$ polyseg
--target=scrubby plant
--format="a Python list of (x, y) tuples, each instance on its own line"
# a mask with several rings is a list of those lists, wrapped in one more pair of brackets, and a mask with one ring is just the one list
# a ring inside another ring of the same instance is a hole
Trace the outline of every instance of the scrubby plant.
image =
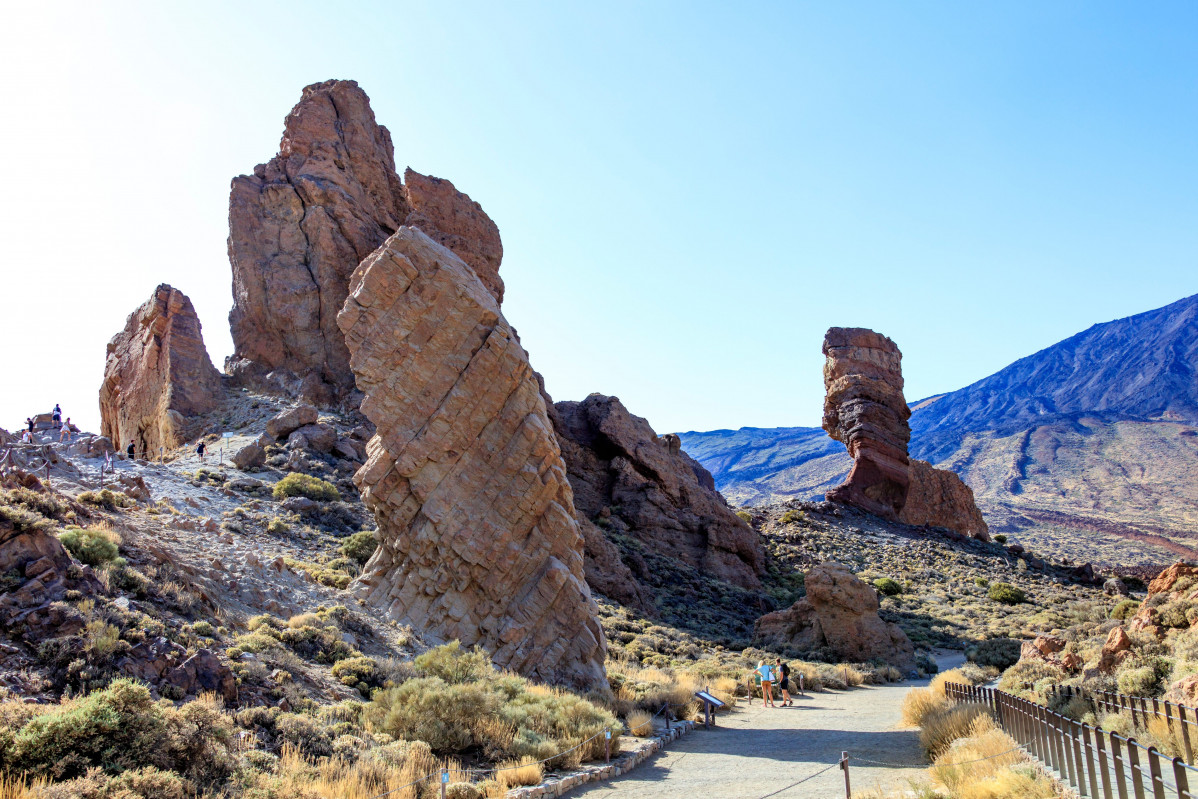
[(1008, 605), (1017, 605), (1026, 601), (1026, 594), (1023, 590), (1005, 582), (998, 582), (991, 585), (987, 595), (989, 599)]
[(103, 489), (99, 491), (86, 491), (79, 494), (77, 499), (81, 502), (112, 511), (119, 509), (135, 506), (136, 501), (121, 492), (115, 492), (109, 489)]
[(966, 654), (969, 660), (983, 667), (993, 667), (1001, 671), (1006, 669), (1015, 664), (1020, 659), (1021, 647), (1021, 641), (1009, 638), (996, 638), (978, 642), (966, 650)]
[(340, 500), (340, 495), (336, 487), (331, 483), (322, 479), (301, 473), (291, 472), (275, 484), (272, 492), (275, 499), (280, 500), (292, 497), (304, 497), (317, 501), (323, 502)]
[(791, 509), (786, 511), (781, 515), (780, 520), (783, 524), (798, 523), (804, 523), (807, 519), (806, 514), (800, 510)]
[(376, 549), (378, 544), (376, 531), (361, 531), (347, 537), (339, 547), (339, 551), (343, 556), (352, 560), (360, 565), (365, 565)]
[(929, 758), (934, 759), (946, 751), (955, 741), (968, 735), (976, 720), (980, 717), (991, 715), (989, 707), (983, 703), (963, 702), (950, 705), (942, 709), (925, 714), (921, 721), (920, 745)]
[(900, 583), (893, 579), (888, 577), (883, 577), (873, 581), (873, 586), (882, 594), (888, 596), (895, 596), (901, 594), (903, 589)]
[(1134, 615), (1139, 608), (1141, 603), (1139, 601), (1131, 599), (1124, 599), (1117, 603), (1111, 611), (1110, 618), (1121, 621), (1123, 621)]
[(82, 563), (96, 567), (115, 561), (119, 553), (119, 538), (114, 532), (97, 528), (86, 528), (70, 527), (58, 535), (59, 540), (74, 557)]
[(738, 517), (747, 524), (751, 524), (752, 520), (752, 514), (742, 509), (735, 512)]
[(289, 531), (289, 525), (281, 518), (275, 517), (267, 524), (266, 531), (271, 534), (280, 535)]
[(1005, 534), (997, 534), (993, 537), (995, 541), (1000, 544), (1006, 544), (1008, 539)]

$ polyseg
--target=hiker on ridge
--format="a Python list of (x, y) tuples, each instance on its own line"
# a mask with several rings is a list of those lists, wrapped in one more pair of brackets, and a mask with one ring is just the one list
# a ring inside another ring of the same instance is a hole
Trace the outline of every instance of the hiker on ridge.
[(204, 462), (205, 450), (205, 444), (203, 440), (200, 440), (196, 449), (197, 454), (201, 462)]
[(70, 443), (71, 431), (71, 421), (69, 416), (61, 427), (60, 434), (60, 444), (65, 437), (67, 445)]
[(61, 425), (61, 407), (56, 403), (52, 412), (52, 421), (53, 425), (57, 430)]

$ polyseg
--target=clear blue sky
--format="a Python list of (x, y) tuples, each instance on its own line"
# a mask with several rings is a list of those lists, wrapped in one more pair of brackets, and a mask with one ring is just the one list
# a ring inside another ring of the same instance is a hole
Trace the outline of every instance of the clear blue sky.
[(1192, 3), (412, 3), (26, 3), (9, 7), (0, 37), (6, 190), (0, 195), (0, 336), (6, 352), (0, 427), (56, 403), (94, 430), (106, 342), (159, 282), (170, 282), (195, 300), (217, 366), (232, 349), (227, 326), (231, 278), (225, 249), (228, 181), (276, 153), (283, 120), (305, 84), (335, 77), (357, 79), (395, 140), (397, 164), (453, 180), (497, 221), (504, 239), (505, 309), (556, 399), (615, 393), (659, 431), (818, 424), (822, 398), (820, 342), (830, 325), (868, 326), (892, 336), (903, 349), (909, 399), (961, 387), (1091, 324), (1154, 308), (1198, 291), (1198, 4)]

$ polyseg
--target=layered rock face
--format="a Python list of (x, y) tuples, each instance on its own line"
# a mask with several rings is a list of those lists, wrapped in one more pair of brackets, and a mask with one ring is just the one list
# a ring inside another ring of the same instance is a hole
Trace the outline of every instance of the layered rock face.
[(439, 638), (487, 647), (497, 664), (545, 681), (603, 690), (606, 643), (584, 575), (582, 537), (573, 516), (573, 496), (536, 377), (513, 331), (499, 311), (497, 299), (469, 265), (417, 229), (402, 227), (357, 269), (339, 320), (359, 387), (365, 394), (361, 410), (378, 428), (367, 447), (368, 460), (354, 478), (379, 524), (379, 546), (356, 584), (356, 592), (367, 602)]
[(213, 366), (203, 343), (201, 325), (190, 300), (181, 292), (164, 284), (157, 287), (152, 297), (129, 316), (124, 329), (109, 342), (103, 383), (99, 394), (102, 434), (122, 448), (134, 439), (138, 451), (156, 454), (160, 447), (171, 449), (192, 438), (194, 417), (212, 411), (220, 405), (223, 395), (220, 373)]
[(845, 444), (854, 461), (846, 483), (827, 493), (828, 500), (853, 504), (879, 516), (895, 519), (905, 503), (909, 484), (907, 447), (910, 437), (908, 422), (910, 412), (904, 398), (900, 351), (892, 340), (873, 331), (859, 328), (830, 328), (825, 337), (822, 350), (827, 359), (823, 370), (826, 393), (822, 428), (833, 438)]
[(899, 521), (913, 525), (930, 525), (950, 528), (968, 536), (984, 541), (990, 541), (989, 528), (981, 512), (976, 505), (972, 489), (954, 472), (935, 468), (925, 461), (912, 459), (909, 464), (909, 485), (905, 503), (898, 515)]
[(325, 406), (350, 395), (354, 384), (344, 340), (335, 320), (347, 296), (349, 280), (358, 264), (403, 224), (418, 226), (468, 261), (498, 300), (503, 290), (498, 274), (502, 253), (498, 229), (477, 204), (447, 181), (408, 171), (406, 185), (396, 171), (390, 132), (376, 121), (367, 96), (353, 81), (331, 81), (308, 86), (287, 118), (278, 156), (231, 182), (228, 246), (233, 275), (234, 306), (229, 316), (235, 350), (226, 367), (230, 373), (261, 388), (299, 395)]
[(755, 643), (778, 649), (788, 648), (805, 652), (823, 649), (842, 659), (858, 662), (880, 659), (906, 672), (914, 668), (914, 647), (898, 625), (885, 622), (878, 616), (879, 604), (875, 590), (855, 576), (845, 565), (827, 561), (813, 568), (805, 579), (807, 595), (786, 609), (767, 614), (757, 621), (755, 632)]
[[(618, 398), (592, 394), (581, 402), (558, 402), (552, 406), (551, 416), (568, 472), (581, 525), (599, 524), (615, 532), (637, 538), (652, 551), (682, 561), (705, 574), (747, 588), (760, 588), (759, 575), (764, 572), (764, 552), (758, 535), (728, 507), (707, 470), (682, 451), (677, 435), (658, 436), (644, 418), (630, 414)], [(602, 531), (596, 529), (587, 534), (587, 578), (597, 590), (626, 604), (640, 604), (646, 592), (632, 581), (633, 575)]]

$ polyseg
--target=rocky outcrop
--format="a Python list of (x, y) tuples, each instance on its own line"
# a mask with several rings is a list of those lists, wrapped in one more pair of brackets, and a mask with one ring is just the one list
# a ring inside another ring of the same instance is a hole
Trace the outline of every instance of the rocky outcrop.
[(361, 410), (378, 427), (355, 481), (379, 524), (379, 545), (354, 587), (359, 598), (435, 638), (485, 646), (497, 664), (548, 682), (606, 690), (603, 666), (606, 644), (584, 575), (582, 537), (573, 516), (572, 492), (533, 369), (492, 293), (467, 263), (417, 229), (402, 227), (357, 269), (339, 320), (359, 387), (365, 394)]
[(157, 455), (160, 447), (170, 450), (189, 440), (197, 433), (195, 417), (215, 410), (222, 402), (221, 376), (212, 364), (204, 345), (200, 323), (191, 301), (181, 292), (165, 284), (157, 287), (152, 297), (129, 316), (124, 329), (109, 342), (100, 399), (102, 435), (122, 449), (133, 439), (138, 451)]
[(892, 340), (871, 330), (859, 328), (831, 328), (826, 333), (822, 348), (826, 361), (823, 372), (826, 393), (822, 426), (829, 436), (845, 444), (854, 462), (846, 483), (827, 493), (828, 500), (852, 504), (887, 519), (896, 519), (906, 500), (909, 482), (907, 446), (910, 438), (908, 422), (910, 411), (904, 398), (900, 351)]
[(47, 638), (75, 634), (84, 628), (85, 620), (76, 608), (64, 600), (69, 589), (87, 595), (101, 592), (101, 586), (90, 570), (73, 564), (70, 556), (58, 539), (36, 525), (19, 527), (0, 518), (0, 573), (3, 583), (0, 593), (0, 629), (19, 635), (28, 643), (35, 647)]
[(287, 116), (279, 153), (267, 163), (231, 182), (228, 246), (233, 275), (234, 306), (230, 314), (234, 351), (225, 368), (242, 381), (328, 405), (351, 394), (354, 384), (344, 340), (335, 320), (346, 298), (350, 277), (360, 262), (401, 225), (418, 226), (466, 259), (497, 298), (502, 297), (502, 282), (497, 275), (502, 255), (498, 229), (477, 204), (446, 181), (407, 171), (407, 185), (397, 175), (390, 132), (376, 121), (367, 96), (354, 81), (333, 80), (305, 87), (300, 101)]
[(898, 520), (907, 524), (944, 527), (983, 541), (990, 541), (988, 525), (975, 503), (972, 489), (954, 472), (935, 468), (925, 461), (912, 459), (909, 464), (909, 484), (905, 502), (898, 516)]
[[(682, 450), (676, 435), (658, 436), (644, 418), (630, 414), (618, 398), (592, 394), (581, 402), (562, 401), (553, 405), (550, 415), (562, 449), (579, 517), (615, 534), (635, 537), (650, 551), (686, 563), (705, 574), (750, 589), (759, 588), (765, 560), (759, 535), (735, 514), (716, 491), (710, 474)], [(602, 593), (625, 602), (632, 596), (645, 593), (636, 586), (625, 585), (632, 575), (627, 566), (611, 556), (615, 549), (602, 531), (587, 537), (587, 579)]]
[(907, 636), (896, 624), (885, 622), (878, 616), (879, 604), (875, 590), (858, 578), (844, 564), (826, 562), (815, 567), (807, 574), (805, 582), (807, 594), (789, 608), (763, 615), (755, 626), (755, 644), (775, 649), (814, 652), (820, 649), (843, 660), (862, 662), (879, 659), (907, 673), (915, 668), (914, 648)]

